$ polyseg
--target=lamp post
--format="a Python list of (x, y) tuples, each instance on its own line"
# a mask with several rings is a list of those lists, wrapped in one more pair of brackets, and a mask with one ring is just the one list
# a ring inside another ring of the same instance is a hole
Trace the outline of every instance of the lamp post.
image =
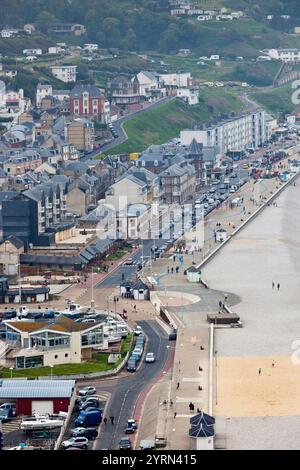
[(10, 367), (11, 375), (11, 380), (12, 378), (14, 368), (12, 367)]
[(92, 267), (92, 295), (91, 304), (91, 308), (94, 308), (95, 303), (94, 302), (94, 271)]

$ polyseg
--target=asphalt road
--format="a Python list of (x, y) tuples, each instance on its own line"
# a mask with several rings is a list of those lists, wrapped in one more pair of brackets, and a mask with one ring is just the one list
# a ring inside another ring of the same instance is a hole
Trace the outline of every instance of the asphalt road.
[[(113, 449), (118, 449), (118, 444), (121, 438), (125, 436), (125, 430), (127, 426), (127, 420), (132, 418), (137, 400), (140, 394), (148, 384), (164, 370), (171, 350), (168, 346), (174, 346), (169, 341), (166, 335), (159, 327), (155, 321), (142, 321), (138, 323), (142, 328), (147, 337), (146, 352), (154, 352), (157, 359), (155, 363), (151, 364), (147, 364), (143, 361), (137, 371), (127, 376), (116, 379), (91, 382), (90, 384), (95, 386), (98, 393), (105, 392), (109, 392), (111, 396), (106, 412), (106, 416), (108, 420), (107, 424), (102, 423), (100, 430), (100, 437), (97, 441), (96, 446), (96, 450)], [(115, 424), (111, 425), (109, 417), (114, 416), (115, 420)]]
[[(163, 239), (147, 240), (143, 241), (144, 246), (144, 250), (140, 249), (132, 256), (133, 262), (134, 263), (132, 266), (128, 266), (122, 265), (95, 286), (97, 288), (101, 288), (115, 286), (119, 286), (124, 280), (128, 280), (134, 277), (137, 271), (137, 265), (142, 262), (142, 256), (144, 256), (144, 261), (147, 262), (149, 261), (151, 254), (151, 248), (154, 245), (159, 247), (163, 245), (167, 241)], [(155, 263), (155, 261), (152, 262)]]

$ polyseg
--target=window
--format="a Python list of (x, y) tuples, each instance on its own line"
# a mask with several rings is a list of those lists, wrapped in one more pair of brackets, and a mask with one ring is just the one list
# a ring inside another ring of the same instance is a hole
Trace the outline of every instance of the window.
[(54, 358), (57, 359), (58, 357), (58, 355), (55, 355)]
[(66, 359), (68, 357), (68, 353), (66, 353), (65, 355)]

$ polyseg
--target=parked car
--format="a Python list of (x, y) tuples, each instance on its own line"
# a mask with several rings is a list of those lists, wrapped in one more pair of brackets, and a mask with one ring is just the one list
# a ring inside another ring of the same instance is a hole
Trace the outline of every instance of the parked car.
[(67, 440), (62, 442), (62, 446), (65, 450), (66, 449), (70, 447), (87, 448), (88, 448), (88, 439), (85, 437), (72, 437)]
[(16, 407), (17, 406), (13, 403), (6, 403), (0, 406), (0, 422), (4, 423), (5, 422), (11, 421), (13, 418), (17, 416)]
[(154, 363), (156, 359), (154, 353), (150, 352), (151, 353), (147, 353), (145, 360), (146, 363)]
[(75, 403), (77, 404), (75, 405), (79, 405), (87, 401), (92, 400), (99, 400), (99, 398), (95, 395), (90, 395), (86, 396), (80, 397), (77, 398)]
[(79, 391), (79, 395), (83, 396), (90, 395), (94, 395), (96, 392), (96, 388), (92, 386), (87, 386), (85, 387), (80, 390)]
[(126, 437), (125, 437), (121, 439), (119, 443), (119, 450), (131, 450), (131, 448), (132, 448), (130, 439)]
[(87, 409), (88, 407), (92, 407), (99, 408), (100, 404), (99, 400), (91, 399), (93, 400), (87, 400), (79, 405), (79, 410), (81, 411)]
[(71, 430), (71, 435), (74, 437), (85, 437), (88, 439), (94, 439), (98, 436), (98, 432), (97, 429), (93, 428), (89, 428), (79, 427)]

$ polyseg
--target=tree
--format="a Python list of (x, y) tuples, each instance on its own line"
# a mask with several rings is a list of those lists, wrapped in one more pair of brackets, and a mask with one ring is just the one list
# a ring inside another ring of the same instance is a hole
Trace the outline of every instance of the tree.
[(36, 19), (36, 23), (37, 27), (41, 32), (46, 33), (54, 24), (57, 20), (55, 16), (47, 11), (43, 11), (38, 14), (38, 15)]

